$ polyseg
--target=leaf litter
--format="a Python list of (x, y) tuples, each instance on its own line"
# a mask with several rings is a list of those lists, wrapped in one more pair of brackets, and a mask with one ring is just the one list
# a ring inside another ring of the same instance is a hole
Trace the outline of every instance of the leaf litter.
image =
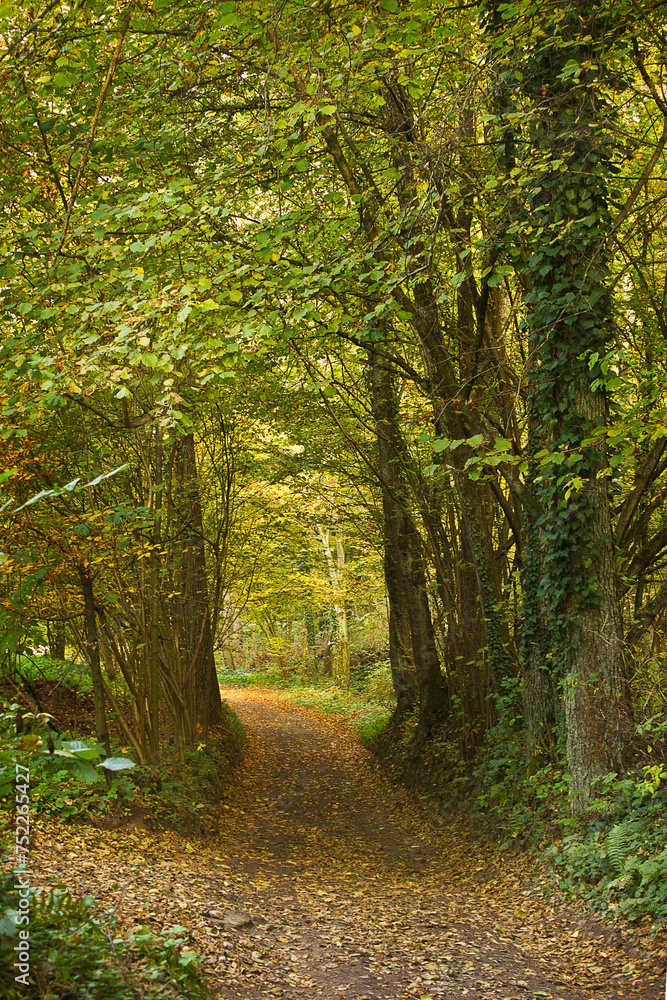
[(524, 855), (501, 854), (471, 836), (463, 822), (444, 823), (404, 789), (391, 786), (349, 725), (310, 709), (288, 703), (275, 691), (226, 689), (224, 693), (250, 735), (245, 755), (220, 804), (218, 831), (214, 837), (186, 839), (170, 832), (84, 830), (51, 823), (39, 825), (33, 852), (34, 885), (64, 884), (113, 908), (127, 934), (142, 924), (157, 932), (176, 923), (186, 925), (203, 958), (211, 995), (226, 1000), (322, 998), (328, 1000), (523, 1000), (528, 997), (555, 1000), (656, 1000), (662, 993), (664, 939), (637, 948), (626, 932), (603, 925), (550, 890), (542, 867)]

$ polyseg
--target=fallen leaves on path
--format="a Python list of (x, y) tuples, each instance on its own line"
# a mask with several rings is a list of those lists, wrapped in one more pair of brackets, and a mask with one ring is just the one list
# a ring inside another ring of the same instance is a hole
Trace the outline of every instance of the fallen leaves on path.
[(44, 887), (61, 881), (116, 908), (125, 928), (145, 924), (156, 929), (177, 923), (186, 925), (204, 956), (213, 994), (228, 1000), (317, 997), (327, 1000), (434, 1000), (465, 997), (475, 1000), (516, 1000), (533, 997), (554, 1000), (656, 1000), (662, 989), (648, 978), (645, 958), (633, 953), (623, 935), (546, 894), (541, 870), (522, 856), (500, 855), (470, 837), (464, 826), (442, 825), (403, 790), (388, 785), (352, 730), (336, 720), (283, 703), (276, 691), (224, 691), (249, 733), (247, 752), (221, 805), (218, 837), (196, 842), (165, 833), (102, 832), (51, 825), (41, 828), (33, 861)]

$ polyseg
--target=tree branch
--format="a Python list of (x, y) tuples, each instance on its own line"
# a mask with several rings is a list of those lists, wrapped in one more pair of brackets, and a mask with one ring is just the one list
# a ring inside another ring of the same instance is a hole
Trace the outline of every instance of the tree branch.
[(667, 581), (659, 589), (655, 596), (646, 603), (635, 617), (633, 624), (627, 632), (624, 639), (626, 645), (631, 647), (637, 645), (643, 636), (652, 624), (660, 611), (667, 606)]

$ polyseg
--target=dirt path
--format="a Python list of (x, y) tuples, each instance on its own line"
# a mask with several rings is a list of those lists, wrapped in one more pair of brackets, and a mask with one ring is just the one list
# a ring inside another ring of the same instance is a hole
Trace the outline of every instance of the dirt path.
[[(521, 857), (499, 857), (469, 841), (464, 832), (426, 824), (422, 811), (402, 790), (390, 788), (352, 732), (340, 723), (281, 702), (275, 692), (227, 689), (223, 693), (248, 729), (250, 745), (222, 808), (221, 836), (214, 847), (144, 834), (116, 834), (117, 852), (109, 859), (109, 836), (82, 839), (75, 869), (76, 845), (45, 839), (41, 847), (45, 875), (75, 884), (99, 898), (116, 899), (126, 921), (187, 923), (204, 953), (213, 993), (223, 1000), (249, 1000), (319, 998), (323, 1000), (441, 1000), (520, 1000), (537, 997), (554, 1000), (659, 1000), (665, 993), (662, 979), (641, 977), (640, 962), (617, 931), (603, 927), (545, 897), (540, 877)], [(253, 921), (236, 930), (230, 922)]]

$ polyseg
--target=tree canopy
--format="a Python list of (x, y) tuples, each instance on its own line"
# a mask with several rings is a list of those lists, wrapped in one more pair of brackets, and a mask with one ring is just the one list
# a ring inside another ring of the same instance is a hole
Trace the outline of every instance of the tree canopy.
[(490, 732), (520, 753), (526, 769), (565, 754), (575, 812), (589, 803), (599, 776), (623, 769), (642, 752), (637, 715), (665, 709), (651, 664), (664, 665), (665, 564), (667, 259), (663, 234), (667, 97), (663, 91), (666, 15), (661, 4), (516, 2), (448, 5), (427, 0), (285, 2), (102, 4), (85, 0), (72, 6), (0, 4), (2, 194), (0, 284), (3, 331), (0, 401), (5, 529), (0, 617), (9, 656), (39, 630), (77, 645), (92, 666), (101, 741), (109, 702), (108, 670), (121, 671), (135, 712), (126, 737), (144, 759), (156, 757), (166, 716), (184, 747), (220, 717), (214, 657), (263, 656), (349, 681), (367, 621), (374, 622), (373, 656), (390, 662), (398, 723), (416, 713), (419, 742), (445, 728), (471, 758)]

